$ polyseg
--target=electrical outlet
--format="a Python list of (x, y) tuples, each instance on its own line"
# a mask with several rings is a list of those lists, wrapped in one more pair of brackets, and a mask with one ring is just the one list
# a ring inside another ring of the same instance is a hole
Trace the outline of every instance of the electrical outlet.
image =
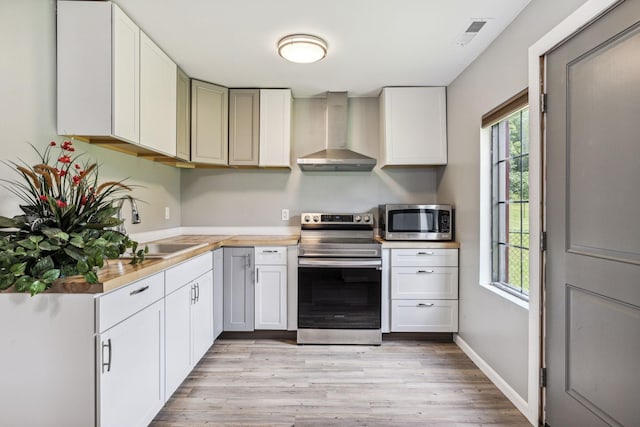
[(169, 207), (165, 207), (165, 219), (168, 220), (170, 219), (170, 209)]
[(281, 212), (281, 220), (284, 221), (288, 221), (289, 219), (289, 209), (282, 209)]

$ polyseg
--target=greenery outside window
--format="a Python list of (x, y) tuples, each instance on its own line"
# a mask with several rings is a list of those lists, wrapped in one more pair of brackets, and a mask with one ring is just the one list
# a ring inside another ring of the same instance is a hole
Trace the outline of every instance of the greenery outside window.
[(525, 107), (509, 115), (491, 126), (491, 198), (492, 202), (491, 223), (491, 258), (492, 284), (523, 299), (528, 300), (529, 290), (529, 143), (529, 109)]

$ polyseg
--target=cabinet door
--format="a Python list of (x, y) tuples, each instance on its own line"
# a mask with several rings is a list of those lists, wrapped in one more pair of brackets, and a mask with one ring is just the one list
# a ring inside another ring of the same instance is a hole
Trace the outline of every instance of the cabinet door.
[(191, 360), (191, 351), (190, 334), (191, 324), (190, 306), (194, 295), (194, 289), (192, 283), (188, 283), (179, 289), (165, 297), (165, 316), (166, 320), (165, 341), (166, 366), (165, 370), (166, 376), (165, 394), (168, 399), (172, 395), (189, 373), (192, 367)]
[(288, 89), (262, 89), (260, 92), (260, 144), (259, 165), (265, 167), (290, 167), (290, 144), (291, 122), (291, 91)]
[(444, 87), (396, 87), (384, 88), (380, 100), (380, 113), (381, 133), (383, 140), (383, 165), (443, 165), (447, 163), (446, 110), (446, 93)]
[(253, 248), (241, 248), (224, 248), (224, 331), (252, 331), (254, 328), (254, 289), (253, 276), (254, 272), (253, 257)]
[(287, 266), (283, 265), (258, 265), (256, 269), (255, 298), (255, 329), (262, 329), (283, 330), (287, 330)]
[(211, 270), (194, 281), (194, 299), (191, 305), (191, 337), (192, 359), (192, 366), (195, 366), (213, 343), (213, 320), (212, 316), (213, 292), (213, 276)]
[(158, 301), (108, 330), (98, 336), (97, 360), (98, 394), (98, 423), (100, 427), (147, 426), (164, 404), (164, 301)]
[(140, 37), (140, 144), (157, 151), (172, 156), (176, 156), (176, 128), (177, 66), (145, 33), (141, 32)]
[(191, 160), (195, 162), (224, 165), (228, 164), (228, 89), (223, 87), (192, 79), (191, 103), (192, 101), (191, 120)]
[(258, 165), (259, 146), (260, 142), (259, 138), (260, 116), (260, 91), (257, 89), (231, 89), (229, 92), (229, 165), (240, 165), (244, 166), (251, 165)]
[(122, 12), (114, 3), (112, 9), (113, 40), (112, 53), (113, 62), (112, 93), (113, 104), (112, 129), (112, 135), (137, 144), (140, 140), (140, 119), (139, 115), (140, 111), (140, 31), (137, 25)]
[(223, 270), (224, 256), (222, 247), (213, 251), (213, 317), (214, 339), (215, 341), (222, 332), (224, 327), (224, 321), (223, 312), (224, 308), (223, 295), (223, 283), (224, 279)]
[(190, 93), (190, 79), (182, 70), (178, 68), (177, 79), (177, 94), (176, 145), (176, 157), (186, 161), (190, 161), (190, 112), (191, 108)]

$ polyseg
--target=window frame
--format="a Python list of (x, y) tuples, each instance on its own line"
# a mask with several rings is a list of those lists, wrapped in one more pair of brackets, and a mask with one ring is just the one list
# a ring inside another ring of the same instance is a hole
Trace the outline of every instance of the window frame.
[[(507, 284), (493, 280), (493, 260), (494, 256), (493, 235), (494, 214), (493, 193), (493, 142), (492, 127), (517, 112), (524, 110), (529, 107), (527, 87), (506, 101), (482, 116), (482, 124), (480, 138), (481, 142), (480, 211), (480, 284), (487, 289), (513, 302), (518, 305), (528, 309), (529, 305), (529, 294), (521, 292), (518, 288), (514, 288)], [(531, 249), (529, 244), (527, 251), (529, 259)], [(526, 156), (530, 157), (530, 147)]]

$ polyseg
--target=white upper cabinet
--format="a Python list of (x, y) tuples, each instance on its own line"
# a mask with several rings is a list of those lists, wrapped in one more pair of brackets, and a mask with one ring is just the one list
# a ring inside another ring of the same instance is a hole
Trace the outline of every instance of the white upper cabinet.
[(82, 1), (58, 1), (57, 6), (57, 109), (58, 133), (62, 135), (82, 136), (91, 139), (116, 140), (139, 145), (129, 151), (134, 153), (146, 150), (172, 157), (176, 157), (177, 121), (177, 65), (116, 5), (110, 2)]
[(191, 99), (191, 160), (195, 162), (220, 165), (228, 165), (228, 117), (229, 89), (199, 80), (192, 80)]
[(260, 133), (259, 166), (264, 167), (290, 167), (290, 148), (291, 126), (291, 89), (260, 89)]
[(442, 87), (388, 87), (383, 89), (380, 98), (380, 120), (382, 144), (381, 157), (382, 166), (400, 165), (446, 165), (447, 159), (446, 89)]
[(177, 90), (177, 66), (144, 32), (140, 32), (140, 144), (159, 152), (172, 156), (176, 156)]
[(102, 2), (58, 1), (57, 6), (57, 107), (58, 133), (64, 135), (101, 136), (112, 136), (125, 141), (139, 143), (139, 29), (114, 3)]

